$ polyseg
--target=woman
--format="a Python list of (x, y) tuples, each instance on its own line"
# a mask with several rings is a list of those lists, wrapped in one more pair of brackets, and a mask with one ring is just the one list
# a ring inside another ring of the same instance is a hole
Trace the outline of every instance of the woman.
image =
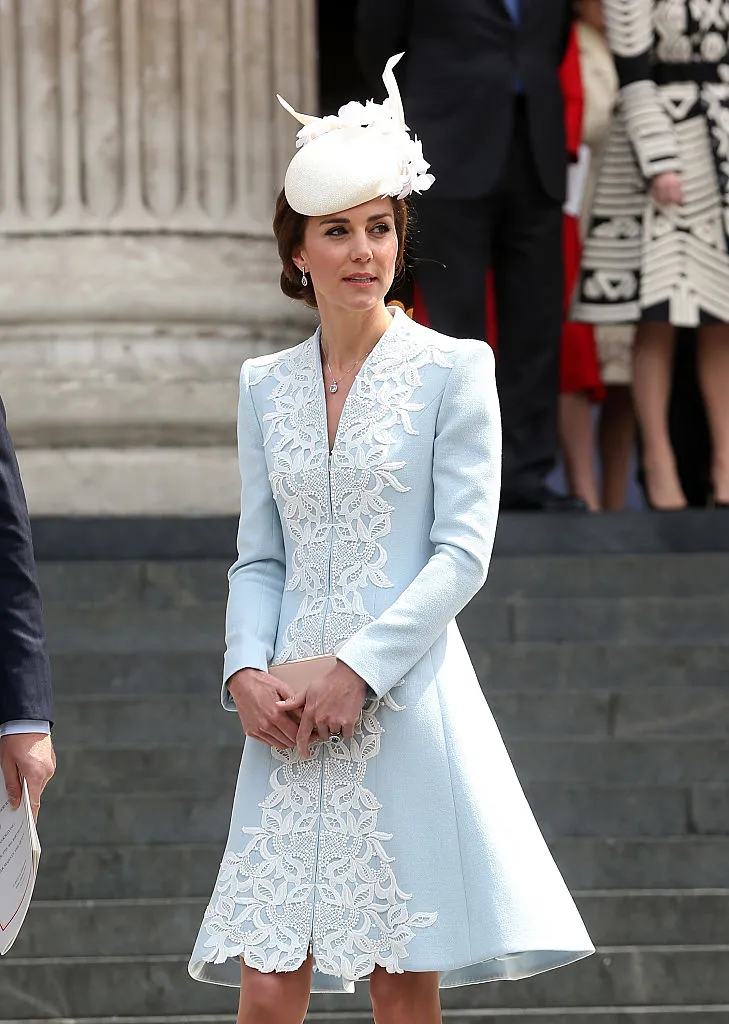
[[(595, 331), (601, 376), (604, 384), (604, 396), (600, 408), (598, 429), (601, 478), (601, 505), (603, 509), (614, 511), (625, 507), (630, 469), (635, 443), (635, 419), (631, 393), (634, 326), (630, 324), (603, 324), (595, 326)], [(581, 126), (581, 141), (589, 148), (590, 160), (581, 218), (583, 233), (587, 228), (597, 175), (612, 121), (619, 85), (615, 64), (606, 37), (601, 0), (577, 0), (576, 7), (577, 18), (576, 31), (579, 53), (579, 65), (584, 97), (584, 114)]]
[(569, 310), (580, 273), (581, 247), (579, 217), (581, 194), (581, 166), (578, 162), (583, 142), (583, 130), (586, 100), (578, 43), (577, 26), (572, 29), (560, 70), (560, 78), (565, 104), (565, 123), (567, 146), (571, 161), (569, 166), (567, 196), (563, 218), (563, 248), (565, 295), (564, 321), (562, 326), (559, 413), (559, 432), (565, 473), (569, 491), (583, 499), (590, 511), (599, 511), (601, 506), (596, 474), (593, 417), (593, 405), (603, 401), (604, 393), (597, 356), (595, 333), (591, 325), (569, 320)]
[[(453, 620), (485, 581), (496, 526), (500, 470), (500, 427), (492, 354), (482, 342), (449, 339), (388, 310), (384, 301), (401, 263), (407, 218), (404, 196), (431, 184), (420, 146), (408, 134), (392, 70), (394, 57), (383, 76), (390, 96), (384, 105), (346, 104), (335, 118), (296, 117), (304, 124), (274, 217), (285, 294), (317, 306), (322, 324), (314, 336), (291, 350), (247, 361), (243, 368), (238, 430), (243, 487), (237, 561), (231, 569), (223, 702), (240, 716), (246, 737), (226, 853), (189, 967), (198, 980), (241, 986), (238, 1024), (301, 1024), (312, 991), (348, 992), (367, 978), (378, 1024), (433, 1024), (441, 1020), (437, 987), (526, 976), (589, 955), (591, 942), (526, 803)], [(288, 668), (307, 682), (289, 686), (280, 678)], [(313, 670), (315, 656), (329, 656), (326, 670)]]
[(678, 326), (699, 327), (698, 356), (699, 376), (711, 430), (713, 499), (720, 505), (729, 502), (729, 116), (729, 25), (724, 4), (703, 0), (604, 0), (604, 15), (621, 82), (621, 104), (601, 164), (584, 254), (580, 295), (573, 315), (597, 324), (639, 321), (634, 348), (634, 400), (642, 442), (647, 500), (654, 508), (673, 509), (686, 506), (669, 437), (668, 409), (675, 330)]

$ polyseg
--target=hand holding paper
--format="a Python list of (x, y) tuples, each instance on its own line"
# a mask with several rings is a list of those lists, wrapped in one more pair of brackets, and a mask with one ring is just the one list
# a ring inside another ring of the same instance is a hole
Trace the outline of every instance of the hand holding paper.
[(43, 790), (55, 771), (55, 755), (50, 735), (38, 732), (7, 735), (0, 737), (0, 767), (12, 808), (20, 804), (23, 778), (27, 783), (31, 807), (36, 822)]
[(41, 851), (30, 802), (27, 784), (24, 780), (20, 805), (13, 809), (4, 784), (0, 782), (0, 955), (7, 953), (17, 937), (26, 915), (33, 893)]

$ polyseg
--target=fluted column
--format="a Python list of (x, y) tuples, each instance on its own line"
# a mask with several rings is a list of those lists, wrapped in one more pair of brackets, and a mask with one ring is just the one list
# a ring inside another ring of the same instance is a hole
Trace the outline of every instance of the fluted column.
[(293, 148), (295, 125), (274, 100), (278, 91), (300, 109), (315, 110), (315, 0), (0, 0), (0, 384), (21, 446), (166, 446), (229, 441), (238, 365), (251, 351), (290, 344), (310, 322), (278, 289), (279, 268), (270, 226), (274, 201)]
[(269, 211), (291, 151), (293, 123), (279, 113), (273, 90), (280, 91), (307, 110), (315, 105), (312, 0), (0, 0), (0, 115), (2, 122), (2, 186), (0, 190), (0, 232), (24, 235), (73, 231), (231, 233), (260, 238), (269, 235)]

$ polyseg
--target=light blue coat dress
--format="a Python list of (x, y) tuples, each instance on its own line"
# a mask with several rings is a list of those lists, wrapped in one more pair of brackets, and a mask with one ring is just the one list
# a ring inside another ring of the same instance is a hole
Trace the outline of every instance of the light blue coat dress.
[[(263, 972), (295, 970), (313, 951), (313, 991), (349, 991), (378, 964), (390, 971), (440, 971), (442, 987), (527, 976), (577, 960), (593, 951), (589, 936), (530, 811), (453, 619), (485, 583), (494, 538), (499, 498), (501, 440), (493, 355), (484, 342), (453, 340), (412, 322), (400, 311), (359, 371), (341, 415), (333, 451), (329, 454), (324, 390), (318, 334), (288, 351), (247, 361), (242, 372), (238, 428), (242, 493), (237, 562), (231, 567), (224, 678), (241, 669), (334, 652), (368, 682), (369, 694), (354, 740), (317, 742), (311, 760), (246, 740), (225, 854), (191, 959), (190, 973), (198, 980), (238, 986), (241, 960)], [(224, 686), (223, 705), (234, 709)]]

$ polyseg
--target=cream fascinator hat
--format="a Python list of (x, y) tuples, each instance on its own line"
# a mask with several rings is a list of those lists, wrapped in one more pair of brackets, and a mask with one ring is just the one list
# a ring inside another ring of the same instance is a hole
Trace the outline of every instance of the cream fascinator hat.
[(393, 69), (402, 57), (402, 53), (389, 58), (382, 77), (389, 97), (382, 104), (350, 102), (340, 108), (337, 115), (318, 117), (298, 113), (279, 95), (278, 100), (303, 126), (297, 134), (297, 152), (290, 163), (285, 176), (284, 189), (287, 201), (293, 210), (305, 216), (324, 216), (357, 206), (378, 197), (390, 196), (400, 198), (429, 189), (435, 179), (428, 171), (429, 165), (423, 158), (422, 144), (410, 135)]

